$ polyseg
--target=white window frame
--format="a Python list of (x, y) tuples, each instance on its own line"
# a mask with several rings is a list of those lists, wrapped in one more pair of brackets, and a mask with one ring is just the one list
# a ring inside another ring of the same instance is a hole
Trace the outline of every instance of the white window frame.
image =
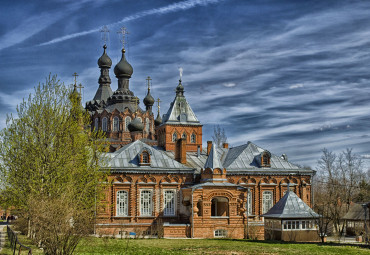
[(120, 190), (116, 192), (116, 216), (128, 216), (128, 192), (124, 190)]
[(128, 126), (131, 122), (131, 120), (132, 122), (131, 117), (127, 116), (125, 119), (125, 131), (129, 131)]
[[(140, 190), (140, 202), (139, 200), (140, 208), (140, 216), (152, 216), (153, 208), (153, 190), (151, 189), (144, 189)], [(149, 197), (145, 198), (144, 195), (145, 194), (149, 194)]]
[(107, 123), (107, 119), (105, 116), (102, 120), (102, 130), (106, 132), (107, 130), (107, 125), (108, 127)]
[[(263, 191), (262, 196), (262, 214), (264, 214), (268, 212), (273, 206), (273, 191)], [(267, 195), (271, 196), (270, 198), (266, 198)]]
[(248, 191), (247, 198), (246, 208), (248, 213), (248, 215), (253, 215), (253, 196), (251, 191)]
[[(164, 189), (163, 192), (163, 212), (164, 216), (175, 216), (176, 214), (176, 197), (177, 195), (176, 190), (172, 189)], [(169, 197), (169, 196), (166, 195), (170, 193), (172, 193), (172, 197), (173, 196), (170, 200), (172, 201), (168, 201)]]
[(115, 132), (119, 131), (119, 119), (117, 116), (113, 118), (113, 131)]
[(214, 237), (217, 238), (223, 238), (227, 237), (227, 230), (223, 229), (216, 229), (214, 232)]

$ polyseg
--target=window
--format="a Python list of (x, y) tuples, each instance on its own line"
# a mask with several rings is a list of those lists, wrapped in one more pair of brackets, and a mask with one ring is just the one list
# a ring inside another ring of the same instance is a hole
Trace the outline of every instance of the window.
[(119, 118), (118, 117), (114, 117), (113, 120), (113, 131), (119, 131)]
[(142, 124), (142, 118), (141, 117), (137, 117), (137, 118)]
[(142, 190), (140, 194), (140, 215), (143, 216), (152, 216), (152, 191), (150, 190)]
[(253, 192), (249, 191), (247, 197), (247, 201), (246, 206), (248, 214), (248, 215), (252, 215), (253, 214), (252, 205), (253, 207), (252, 197), (252, 193)]
[(128, 216), (128, 192), (124, 191), (118, 191), (117, 194), (116, 216)]
[(271, 191), (264, 191), (262, 195), (262, 213), (264, 214), (266, 213), (272, 208), (273, 204), (273, 192)]
[(172, 136), (172, 142), (175, 142), (177, 139), (177, 134), (175, 131)]
[(191, 136), (191, 143), (196, 143), (196, 135), (193, 133)]
[(264, 167), (270, 167), (270, 161), (271, 155), (268, 151), (264, 151), (261, 156), (261, 166)]
[(143, 151), (145, 152), (142, 152), (141, 157), (141, 163), (144, 164), (149, 164), (150, 162), (150, 157), (148, 152), (147, 151)]
[(107, 119), (105, 116), (102, 120), (102, 130), (106, 132), (107, 130)]
[(182, 138), (186, 140), (186, 136), (187, 137), (185, 132), (183, 133), (181, 138)]
[(211, 216), (214, 217), (225, 217), (229, 216), (228, 211), (228, 199), (225, 197), (216, 197), (211, 200)]
[(94, 124), (95, 128), (94, 126), (95, 130), (96, 131), (97, 131), (99, 127), (99, 119), (97, 118), (95, 118), (95, 123)]
[(216, 231), (215, 229), (214, 236), (215, 237), (217, 237), (222, 238), (227, 237), (227, 231), (223, 229), (217, 229)]
[(130, 125), (131, 119), (130, 117), (126, 117), (125, 120), (125, 131), (129, 131), (128, 127), (129, 123)]
[(150, 130), (150, 123), (149, 118), (146, 118), (145, 123), (145, 130), (148, 134)]
[(164, 215), (167, 216), (174, 216), (175, 214), (175, 191), (171, 190), (165, 190), (164, 193)]

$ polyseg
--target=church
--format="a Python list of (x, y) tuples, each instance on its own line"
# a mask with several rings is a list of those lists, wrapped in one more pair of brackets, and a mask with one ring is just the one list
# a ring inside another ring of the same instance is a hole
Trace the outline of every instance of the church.
[(202, 124), (191, 108), (191, 102), (187, 101), (181, 78), (178, 84), (174, 84), (175, 91), (173, 100), (166, 113), (161, 116), (158, 98), (158, 113), (154, 113), (153, 106), (156, 102), (151, 93), (149, 76), (147, 94), (143, 100), (146, 109), (139, 107), (139, 100), (130, 89), (129, 83), (134, 69), (126, 60), (124, 47), (122, 51), (122, 59), (114, 66), (114, 74), (117, 79), (118, 86), (112, 84), (109, 72), (113, 62), (105, 51), (108, 46), (104, 45), (102, 56), (97, 60), (100, 70), (99, 85), (93, 100), (86, 102), (86, 110), (90, 113), (92, 130), (103, 130), (110, 145), (110, 152), (105, 155), (105, 162), (101, 169), (110, 172), (108, 179), (109, 184), (97, 206), (95, 230), (97, 234), (117, 235), (131, 233), (141, 236), (204, 238), (228, 237), (233, 238), (264, 238), (264, 215), (287, 193), (288, 188), (312, 208), (312, 181), (315, 171), (301, 168), (289, 162), (286, 155), (275, 155), (251, 142), (231, 148), (226, 142), (219, 148), (209, 140), (205, 145), (202, 140)]

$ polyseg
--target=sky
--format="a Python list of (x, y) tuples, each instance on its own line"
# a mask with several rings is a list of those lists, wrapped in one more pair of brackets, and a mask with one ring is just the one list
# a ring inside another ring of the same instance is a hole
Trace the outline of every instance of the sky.
[(113, 92), (118, 86), (112, 69), (120, 59), (122, 46), (118, 32), (123, 25), (130, 32), (126, 37), (126, 57), (134, 69), (129, 88), (142, 100), (146, 93), (146, 76), (152, 76), (152, 96), (162, 99), (161, 114), (165, 113), (174, 97), (179, 77), (179, 67), (183, 69), (182, 82), (185, 88), (185, 95), (193, 110), (203, 125), (203, 144), (212, 137), (214, 125), (218, 125), (225, 130), (230, 144), (236, 146), (250, 141), (277, 155), (287, 154), (290, 162), (316, 167), (323, 148), (336, 152), (350, 148), (364, 159), (365, 165), (370, 165), (370, 85), (370, 1), (285, 1), (281, 0), (261, 1), (227, 0), (158, 0), (154, 1), (112, 0), (85, 0), (13, 1), (1, 0), (0, 8), (0, 130), (6, 126), (6, 115), (15, 112), (17, 105), (33, 91), (35, 86), (50, 74), (56, 74), (66, 85), (73, 84), (73, 72), (79, 73), (78, 82), (84, 86), (83, 93), (84, 102), (92, 100), (98, 87), (99, 69), (96, 62), (103, 52), (102, 27), (107, 26), (110, 31), (107, 43), (107, 52), (113, 62), (110, 74)]

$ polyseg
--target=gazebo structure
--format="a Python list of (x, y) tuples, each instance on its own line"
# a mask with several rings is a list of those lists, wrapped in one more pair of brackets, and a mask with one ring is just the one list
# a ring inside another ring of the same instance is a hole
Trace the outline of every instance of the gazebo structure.
[(318, 231), (315, 220), (320, 216), (316, 213), (293, 192), (288, 189), (287, 193), (264, 215), (265, 229), (265, 240), (299, 241), (318, 241), (319, 239)]

